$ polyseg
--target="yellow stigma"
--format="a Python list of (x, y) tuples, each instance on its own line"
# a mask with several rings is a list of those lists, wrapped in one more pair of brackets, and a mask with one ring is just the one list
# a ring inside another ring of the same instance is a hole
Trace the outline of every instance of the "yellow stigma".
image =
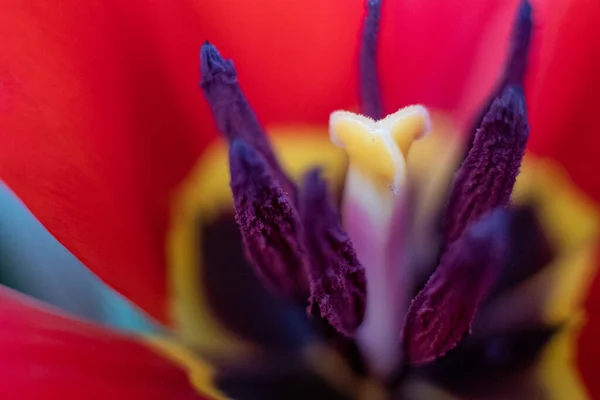
[(364, 116), (345, 111), (334, 111), (330, 117), (330, 135), (333, 143), (345, 149), (349, 158), (350, 167), (354, 168), (373, 179), (391, 187), (394, 192), (398, 190), (405, 178), (405, 158), (414, 140), (421, 138), (430, 130), (429, 112), (422, 106), (416, 105), (404, 108), (380, 120), (376, 121)]

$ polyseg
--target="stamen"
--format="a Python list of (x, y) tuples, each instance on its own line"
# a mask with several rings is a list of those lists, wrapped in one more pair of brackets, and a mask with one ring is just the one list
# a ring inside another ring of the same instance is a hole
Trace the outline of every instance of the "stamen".
[(444, 218), (445, 242), (447, 246), (458, 239), (466, 227), (494, 208), (506, 206), (509, 202), (524, 154), (529, 132), (523, 92), (519, 87), (507, 87), (493, 103), (476, 134), (472, 147), (457, 174)]
[(360, 61), (359, 65), (360, 77), (361, 105), (361, 110), (364, 115), (374, 119), (379, 119), (383, 116), (382, 105), (377, 69), (377, 44), (380, 21), (381, 0), (366, 0), (365, 5), (366, 12), (362, 30), (362, 45), (360, 51)]
[(531, 39), (532, 29), (532, 8), (528, 0), (521, 0), (513, 30), (509, 55), (502, 86), (514, 85), (518, 85), (522, 86), (527, 67), (527, 58)]
[(346, 150), (349, 157), (349, 166), (346, 181), (343, 204), (343, 223), (352, 241), (359, 260), (365, 267), (367, 282), (367, 301), (364, 321), (357, 331), (357, 341), (370, 366), (371, 373), (386, 379), (397, 365), (400, 349), (398, 340), (402, 326), (402, 317), (408, 305), (402, 298), (406, 295), (404, 271), (399, 254), (403, 249), (402, 237), (396, 235), (404, 222), (405, 208), (405, 197), (402, 190), (406, 179), (405, 158), (413, 141), (423, 136), (429, 130), (429, 118), (427, 110), (421, 106), (410, 106), (378, 121), (344, 111), (334, 112), (330, 118), (330, 134), (333, 142)]
[(200, 85), (211, 108), (219, 130), (230, 143), (237, 139), (241, 139), (260, 153), (267, 163), (275, 177), (281, 184), (285, 192), (295, 201), (296, 197), (296, 190), (295, 186), (282, 170), (278, 162), (264, 131), (247, 101), (238, 83), (237, 74), (232, 61), (223, 59), (215, 46), (207, 42), (201, 47), (201, 73), (202, 79)]
[(283, 190), (263, 156), (256, 149), (239, 138), (231, 143), (230, 152), (231, 189), (233, 194), (236, 218), (244, 240), (246, 256), (261, 279), (274, 291), (296, 301), (304, 305), (309, 295), (306, 261), (306, 253), (302, 243), (303, 233), (300, 220), (288, 196)]
[(497, 87), (490, 97), (490, 99), (474, 121), (472, 128), (468, 132), (470, 135), (470, 139), (467, 143), (472, 146), (477, 128), (479, 128), (492, 103), (502, 92), (508, 86), (512, 86), (523, 87), (524, 79), (527, 68), (527, 64), (532, 31), (532, 16), (533, 10), (528, 0), (521, 0), (514, 23), (507, 61), (502, 78)]
[(309, 312), (319, 311), (322, 317), (340, 333), (348, 337), (352, 336), (363, 319), (365, 308), (366, 287), (364, 267), (357, 260), (351, 241), (341, 226), (339, 217), (329, 200), (325, 181), (321, 178), (318, 170), (313, 170), (306, 176), (300, 197), (300, 209), (305, 231), (306, 243), (309, 250), (311, 264), (310, 275), (311, 296), (309, 308)]
[(479, 304), (488, 291), (506, 254), (507, 214), (505, 210), (497, 210), (470, 227), (460, 239), (454, 243), (444, 255), (439, 266), (427, 283), (411, 303), (406, 319), (403, 340), (405, 348), (405, 358), (414, 365), (430, 362), (452, 349), (470, 328)]

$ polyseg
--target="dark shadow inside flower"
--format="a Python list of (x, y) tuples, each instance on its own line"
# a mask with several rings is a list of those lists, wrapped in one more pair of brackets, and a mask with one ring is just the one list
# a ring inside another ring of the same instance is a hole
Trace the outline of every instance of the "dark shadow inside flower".
[[(296, 362), (292, 358), (281, 355), (277, 359), (249, 361), (246, 367), (233, 367), (222, 370), (216, 378), (216, 385), (233, 398), (275, 400), (285, 399), (296, 400), (312, 399), (321, 400), (351, 400), (354, 396), (341, 392), (314, 370)], [(320, 360), (324, 365), (327, 360)]]
[(243, 339), (261, 346), (266, 352), (297, 351), (303, 350), (307, 345), (318, 343), (320, 337), (327, 338), (346, 358), (351, 369), (358, 373), (364, 372), (364, 365), (359, 352), (353, 340), (340, 334), (322, 315), (317, 302), (313, 303), (312, 318), (310, 322), (301, 306), (268, 290), (247, 259), (239, 227), (234, 216), (227, 213), (221, 215), (209, 223), (198, 223), (202, 238), (204, 286), (209, 305), (219, 320), (230, 330)]
[[(493, 337), (479, 338), (473, 335), (465, 338), (459, 345), (445, 356), (426, 366), (420, 368), (416, 373), (425, 375), (432, 381), (452, 392), (467, 396), (488, 395), (492, 391), (505, 394), (506, 398), (525, 398), (516, 396), (524, 396), (523, 388), (517, 387), (527, 382), (519, 382), (519, 378), (526, 377), (528, 373), (532, 373), (540, 360), (540, 355), (544, 347), (552, 338), (559, 328), (541, 328), (510, 334), (498, 335)], [(536, 396), (526, 398), (542, 398), (542, 388), (535, 383), (529, 382), (530, 387), (525, 393), (532, 391), (537, 392)]]
[(233, 215), (223, 215), (209, 225), (198, 224), (203, 231), (200, 245), (203, 249), (205, 285), (210, 306), (227, 327), (245, 339), (269, 348), (285, 349), (300, 348), (315, 339), (306, 317), (300, 308), (285, 300), (278, 299), (270, 293), (256, 275), (245, 257), (240, 232)]
[(511, 219), (509, 224), (510, 252), (498, 278), (489, 296), (492, 299), (501, 293), (509, 290), (531, 277), (553, 261), (556, 252), (544, 231), (536, 211), (536, 207), (532, 205), (514, 206), (511, 211)]

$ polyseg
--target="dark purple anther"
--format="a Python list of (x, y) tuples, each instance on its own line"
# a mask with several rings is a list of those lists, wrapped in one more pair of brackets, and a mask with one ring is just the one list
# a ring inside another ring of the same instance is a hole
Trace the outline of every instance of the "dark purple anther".
[(362, 43), (360, 51), (360, 63), (359, 67), (360, 75), (361, 108), (361, 112), (365, 115), (377, 120), (383, 118), (383, 112), (377, 68), (377, 44), (380, 21), (381, 4), (382, 0), (366, 0), (365, 6), (366, 10), (366, 15), (363, 22), (362, 33)]
[(430, 362), (452, 349), (470, 329), (478, 307), (482, 300), (489, 290), (505, 257), (507, 249), (507, 211), (497, 210), (488, 214), (477, 223), (468, 228), (464, 235), (449, 248), (442, 258), (440, 264), (425, 286), (411, 303), (405, 323), (403, 340), (406, 360), (414, 365)]
[(304, 305), (309, 296), (309, 288), (306, 263), (306, 254), (302, 243), (303, 237), (302, 227), (297, 213), (288, 196), (274, 177), (271, 169), (262, 155), (252, 146), (237, 138), (231, 143), (229, 156), (231, 179), (230, 185), (233, 194), (236, 219), (241, 231), (245, 248), (246, 256), (261, 279), (277, 293)]
[(237, 139), (242, 139), (262, 155), (271, 169), (275, 177), (292, 199), (296, 200), (296, 191), (295, 186), (287, 177), (281, 169), (264, 131), (244, 96), (237, 79), (237, 74), (232, 61), (223, 59), (215, 46), (207, 42), (201, 47), (201, 74), (202, 78), (200, 85), (211, 108), (219, 130), (230, 143)]
[(311, 296), (309, 307), (310, 312), (319, 311), (321, 316), (340, 333), (348, 337), (352, 336), (362, 321), (365, 311), (366, 290), (365, 273), (363, 266), (359, 263), (348, 235), (341, 226), (339, 216), (330, 202), (325, 181), (321, 178), (318, 170), (312, 170), (305, 178), (299, 201), (302, 220), (304, 225), (306, 242), (309, 253), (311, 268), (309, 272)]
[(467, 226), (477, 220), (484, 214), (495, 208), (508, 205), (524, 154), (529, 132), (523, 91), (518, 87), (506, 87), (499, 97), (495, 99), (476, 133), (472, 147), (457, 173), (444, 217), (444, 228), (446, 248), (460, 237)]

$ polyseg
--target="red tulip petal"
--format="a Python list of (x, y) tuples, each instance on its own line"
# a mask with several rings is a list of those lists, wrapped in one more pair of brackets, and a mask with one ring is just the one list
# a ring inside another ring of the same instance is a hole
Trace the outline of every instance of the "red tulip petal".
[(164, 238), (171, 192), (195, 161), (208, 135), (203, 135), (201, 117), (209, 115), (196, 112), (202, 101), (198, 87), (198, 48), (197, 30), (187, 30), (192, 24), (183, 7), (172, 2), (116, 1), (85, 3), (72, 0), (55, 3), (15, 1), (4, 2), (0, 16), (0, 40), (3, 46), (0, 65), (0, 175), (50, 231), (70, 250), (103, 279), (158, 318), (165, 320)]
[[(593, 0), (536, 0), (532, 4), (539, 9), (543, 17), (538, 30), (534, 34), (534, 41), (537, 45), (538, 52), (533, 55), (527, 90), (530, 109), (531, 136), (530, 149), (538, 154), (554, 158), (567, 169), (572, 180), (584, 190), (596, 202), (600, 201), (600, 183), (598, 151), (600, 147), (600, 120), (597, 115), (600, 105), (600, 81), (597, 76), (600, 69), (600, 43), (597, 39), (600, 35), (600, 3)], [(577, 355), (582, 377), (587, 385), (591, 399), (600, 397), (600, 381), (596, 378), (600, 357), (600, 346), (597, 339), (600, 332), (600, 277), (596, 277), (590, 291), (590, 296), (586, 302), (588, 318), (580, 336)]]
[(597, 74), (600, 69), (600, 42), (594, 39), (600, 37), (600, 3), (592, 0), (538, 0), (533, 4), (541, 9), (544, 17), (536, 38), (538, 51), (533, 58), (528, 89), (530, 109), (530, 119), (532, 132), (531, 149), (537, 153), (554, 158), (567, 168), (572, 179), (596, 201), (600, 201), (600, 176), (598, 172), (597, 151), (600, 146), (600, 120), (597, 115), (597, 111), (600, 107), (600, 81)]
[(118, 335), (103, 328), (55, 314), (39, 307), (43, 304), (0, 286), (0, 376), (0, 390), (3, 398), (24, 400), (55, 399), (123, 400), (138, 399), (209, 399), (197, 394), (191, 385), (185, 372), (132, 338)]
[(348, 1), (338, 0), (323, 1), (319, 0), (285, 1), (259, 0), (195, 0), (204, 38), (216, 45), (225, 58), (232, 58), (239, 73), (239, 79), (249, 101), (261, 121), (268, 125), (286, 123), (316, 123), (326, 125), (332, 110), (356, 108), (358, 89), (357, 59), (358, 38), (363, 11), (363, 0)]
[(390, 111), (406, 105), (418, 103), (452, 112), (461, 126), (469, 122), (478, 113), (482, 103), (501, 77), (504, 61), (509, 49), (509, 35), (515, 16), (517, 0), (463, 1), (459, 0), (415, 1), (384, 1), (382, 16), (380, 62), (384, 82), (383, 91), (385, 104)]

